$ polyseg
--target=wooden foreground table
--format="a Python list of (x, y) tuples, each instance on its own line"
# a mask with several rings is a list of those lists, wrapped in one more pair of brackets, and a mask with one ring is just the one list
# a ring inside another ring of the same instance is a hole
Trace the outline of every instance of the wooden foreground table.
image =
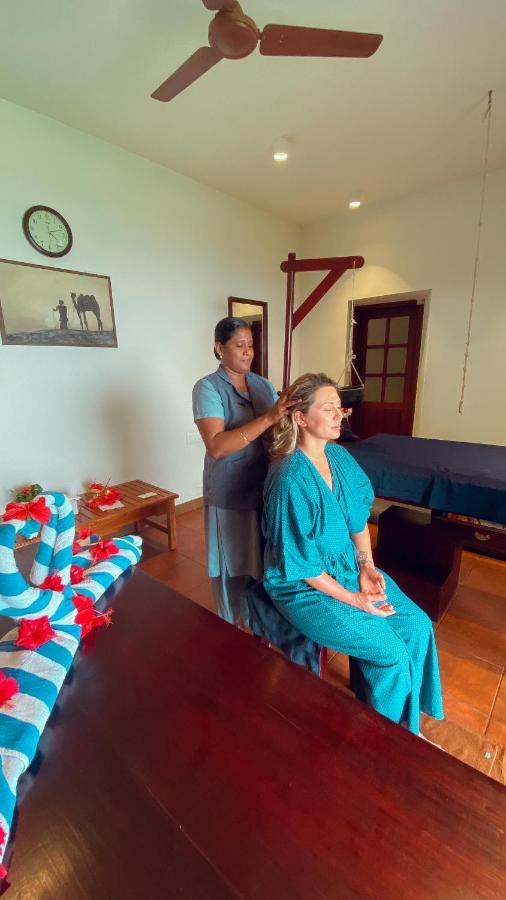
[(8, 900), (166, 900), (171, 897), (186, 900), (341, 900), (345, 898), (429, 898), (506, 898), (506, 788), (384, 719), (350, 697), (299, 668), (138, 570), (119, 587), (113, 627), (94, 632), (95, 643), (82, 649), (71, 684), (62, 690), (57, 713), (41, 739), (41, 766), (20, 806)]

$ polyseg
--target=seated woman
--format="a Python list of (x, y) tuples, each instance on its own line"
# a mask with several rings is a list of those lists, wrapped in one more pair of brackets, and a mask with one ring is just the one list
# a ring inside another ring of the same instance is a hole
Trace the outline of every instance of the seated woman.
[(332, 442), (339, 437), (342, 413), (336, 384), (325, 375), (306, 374), (288, 388), (287, 399), (298, 404), (274, 426), (271, 452), (274, 459), (267, 477), (264, 493), (263, 531), (266, 540), (264, 586), (281, 613), (304, 634), (316, 642), (354, 658), (354, 692), (382, 714), (418, 735), (421, 711), (437, 718), (443, 718), (442, 700), (437, 654), (431, 621), (423, 611), (402, 592), (392, 579), (374, 567), (367, 521), (373, 497), (372, 487), (365, 473), (346, 450)]

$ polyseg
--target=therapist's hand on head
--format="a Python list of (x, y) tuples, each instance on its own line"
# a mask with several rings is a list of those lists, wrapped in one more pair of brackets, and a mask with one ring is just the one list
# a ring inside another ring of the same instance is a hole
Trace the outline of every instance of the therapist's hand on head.
[(282, 419), (294, 411), (298, 403), (296, 400), (288, 400), (286, 392), (282, 392), (280, 395), (278, 400), (268, 413), (271, 420), (272, 425), (277, 424)]

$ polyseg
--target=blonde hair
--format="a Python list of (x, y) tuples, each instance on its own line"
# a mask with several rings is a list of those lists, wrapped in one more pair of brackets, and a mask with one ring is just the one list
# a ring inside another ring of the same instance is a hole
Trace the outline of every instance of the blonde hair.
[(336, 382), (324, 373), (308, 373), (301, 376), (288, 387), (286, 394), (287, 400), (297, 401), (297, 406), (273, 426), (270, 450), (271, 457), (276, 458), (289, 455), (296, 449), (299, 437), (299, 428), (293, 416), (296, 411), (307, 413), (313, 402), (316, 391), (321, 387), (330, 386), (338, 390)]

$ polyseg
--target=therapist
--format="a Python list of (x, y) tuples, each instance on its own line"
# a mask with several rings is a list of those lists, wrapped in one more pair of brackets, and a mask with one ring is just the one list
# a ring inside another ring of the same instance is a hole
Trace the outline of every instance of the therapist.
[(283, 395), (279, 397), (273, 385), (266, 379), (249, 371), (254, 358), (252, 333), (247, 321), (234, 317), (227, 317), (219, 321), (215, 329), (214, 354), (220, 362), (217, 371), (199, 380), (194, 387), (192, 396), (194, 418), (206, 448), (203, 482), (203, 491), (208, 565), (216, 611), (222, 618), (231, 623), (249, 625), (245, 592), (252, 581), (263, 579), (263, 546), (260, 528), (260, 516), (263, 486), (267, 470), (267, 457), (261, 436), (285, 416), (292, 405)]

